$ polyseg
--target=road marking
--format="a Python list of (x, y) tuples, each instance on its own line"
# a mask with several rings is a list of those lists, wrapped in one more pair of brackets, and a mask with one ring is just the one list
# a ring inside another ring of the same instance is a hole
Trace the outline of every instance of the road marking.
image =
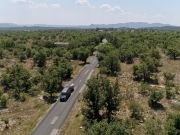
[(85, 76), (89, 71), (88, 69), (85, 73)]
[(86, 86), (85, 83), (80, 90), (79, 93), (82, 93), (83, 89), (84, 90)]
[(91, 76), (94, 71), (94, 69), (89, 73), (89, 77), (88, 75), (87, 80), (89, 80)]
[(52, 125), (55, 124), (55, 123), (58, 119), (60, 117), (56, 116), (55, 116), (51, 122), (50, 124)]
[[(79, 93), (83, 93), (82, 92), (86, 87), (86, 82), (85, 82), (81, 89), (80, 89)], [(88, 76), (86, 81), (89, 80), (91, 76), (94, 71), (93, 69)]]
[(50, 135), (57, 135), (58, 131), (58, 129), (53, 129)]

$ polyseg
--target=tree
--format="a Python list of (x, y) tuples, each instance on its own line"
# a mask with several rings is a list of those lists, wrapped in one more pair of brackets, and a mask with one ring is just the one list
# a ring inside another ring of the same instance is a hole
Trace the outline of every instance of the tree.
[(34, 64), (38, 66), (39, 67), (44, 67), (46, 63), (46, 54), (42, 51), (44, 50), (40, 50), (40, 51), (36, 53), (33, 59), (34, 60)]
[(169, 72), (165, 72), (164, 74), (165, 84), (167, 85), (169, 83), (174, 81), (175, 76), (176, 75)]
[(63, 62), (62, 60), (61, 64), (60, 62), (57, 68), (58, 68), (58, 73), (61, 77), (63, 79), (69, 79), (71, 76), (73, 70), (71, 64), (68, 62), (63, 61), (65, 62)]
[(174, 99), (175, 97), (176, 91), (177, 90), (173, 87), (166, 86), (165, 88), (166, 94), (166, 98), (169, 99)]
[(20, 99), (20, 94), (23, 93), (27, 93), (30, 89), (31, 88), (30, 73), (24, 68), (20, 65), (16, 65), (7, 70), (5, 74), (3, 75), (2, 80), (1, 82), (5, 89), (8, 90), (12, 91), (16, 99)]
[(119, 107), (118, 109), (120, 103), (119, 92), (119, 86), (118, 81), (117, 79), (113, 87), (111, 87), (109, 80), (108, 80), (104, 78), (102, 81), (102, 83), (103, 87), (102, 85), (104, 92), (104, 99), (103, 103), (105, 106), (107, 113), (108, 122), (110, 122), (112, 120), (112, 116), (114, 112), (118, 111)]
[(88, 57), (89, 57), (89, 53), (90, 53), (89, 49), (84, 47), (80, 47), (82, 48), (79, 48), (78, 57), (78, 59), (84, 62), (85, 64)]
[(27, 57), (25, 53), (23, 52), (21, 53), (20, 54), (19, 58), (21, 63), (22, 62), (25, 60), (26, 60)]
[(150, 86), (146, 83), (141, 83), (141, 85), (139, 87), (139, 93), (145, 96), (148, 96), (151, 90)]
[(152, 119), (148, 121), (145, 123), (145, 134), (148, 135), (157, 135), (158, 132), (158, 135), (164, 135), (164, 130), (162, 126), (162, 124), (159, 119)]
[(150, 55), (151, 57), (159, 60), (161, 57), (161, 56), (158, 50), (156, 49), (152, 49), (152, 52), (151, 50)]
[(106, 55), (100, 63), (100, 68), (101, 72), (109, 75), (117, 75), (118, 73), (118, 71), (119, 73), (121, 69), (120, 67), (119, 58), (117, 54), (118, 53), (112, 52), (108, 52), (110, 53)]
[(32, 50), (30, 48), (26, 48), (25, 53), (25, 54), (27, 58), (31, 58), (32, 56)]
[(58, 74), (57, 68), (55, 67), (50, 67), (45, 73), (43, 80), (43, 87), (45, 91), (45, 92), (49, 93), (50, 97), (50, 101), (52, 101), (53, 97), (53, 94), (59, 91), (60, 89), (61, 87), (62, 89), (62, 80), (60, 76)]
[(165, 127), (166, 131), (166, 134), (169, 135), (179, 135), (180, 133), (180, 113), (176, 113), (178, 114), (172, 114), (168, 117), (167, 122)]
[(133, 51), (131, 51), (133, 50), (129, 48), (127, 49), (120, 49), (120, 60), (123, 62), (127, 62), (125, 63), (132, 64), (133, 63), (134, 55)]
[(167, 49), (167, 54), (170, 58), (175, 60), (176, 58), (180, 56), (180, 52), (177, 46), (175, 45), (171, 45), (173, 46), (169, 46)]
[(108, 123), (107, 121), (103, 120), (104, 121), (96, 122), (90, 127), (88, 129), (85, 133), (88, 135), (128, 135), (129, 133), (128, 128), (130, 127), (126, 127), (126, 125), (125, 124), (118, 121), (116, 121)]
[(135, 65), (133, 67), (133, 74), (135, 78), (135, 79), (142, 80), (145, 82), (149, 80), (151, 75), (151, 73), (148, 69), (148, 67), (145, 63), (141, 63), (143, 64)]
[(83, 99), (86, 105), (87, 106), (83, 109), (83, 113), (87, 119), (92, 120), (96, 119), (100, 119), (100, 110), (102, 107), (101, 94), (100, 87), (101, 87), (99, 82), (99, 78), (97, 76), (95, 79), (95, 77), (91, 79), (90, 79), (87, 84), (87, 88), (88, 87), (83, 96)]
[(162, 90), (159, 90), (155, 88), (152, 88), (150, 94), (149, 100), (152, 106), (158, 105), (157, 104), (161, 99), (163, 99), (164, 95)]
[(4, 50), (0, 48), (0, 59), (3, 59), (4, 57)]

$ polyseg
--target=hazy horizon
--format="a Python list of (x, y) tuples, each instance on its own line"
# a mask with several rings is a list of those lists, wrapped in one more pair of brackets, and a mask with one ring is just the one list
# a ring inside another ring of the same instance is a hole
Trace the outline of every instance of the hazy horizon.
[(102, 24), (111, 24), (133, 22), (161, 23), (173, 25), (180, 26), (180, 18), (178, 18), (179, 9), (180, 1), (176, 0), (170, 1), (172, 0), (153, 0), (149, 1), (145, 0), (112, 0), (81, 0), (0, 0), (0, 23), (14, 23), (22, 25), (44, 24), (51, 25), (79, 25)]

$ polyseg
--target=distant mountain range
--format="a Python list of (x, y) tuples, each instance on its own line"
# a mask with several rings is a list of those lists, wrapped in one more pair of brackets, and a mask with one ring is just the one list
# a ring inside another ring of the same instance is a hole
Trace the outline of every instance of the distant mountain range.
[(99, 24), (83, 25), (76, 26), (74, 25), (52, 25), (40, 24), (26, 25), (22, 25), (11, 23), (0, 23), (0, 27), (1, 29), (4, 28), (2, 29), (11, 28), (22, 28), (35, 27), (52, 28), (82, 28), (87, 29), (104, 28), (132, 28), (136, 29), (143, 28), (154, 28), (169, 27), (167, 28), (171, 27), (175, 27), (177, 26), (168, 25), (170, 24), (154, 23), (137, 22), (128, 22), (130, 23), (125, 23), (109, 24)]
[(172, 26), (168, 24), (156, 23), (152, 23), (138, 22), (128, 22), (130, 23), (125, 23), (111, 24), (93, 24), (88, 27), (95, 28), (136, 28), (134, 29), (139, 28), (146, 28), (155, 27), (159, 27)]

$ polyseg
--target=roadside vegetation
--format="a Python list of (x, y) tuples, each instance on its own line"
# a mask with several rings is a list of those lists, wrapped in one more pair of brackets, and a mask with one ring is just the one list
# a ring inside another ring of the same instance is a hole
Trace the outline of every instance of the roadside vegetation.
[[(95, 47), (99, 61), (99, 67), (96, 74), (87, 83), (87, 88), (82, 95), (82, 99), (77, 103), (79, 108), (71, 116), (74, 121), (65, 126), (68, 130), (62, 128), (62, 133), (67, 134), (72, 133), (70, 127), (76, 128), (78, 130), (73, 134), (78, 134), (97, 135), (104, 134), (108, 135), (112, 134), (117, 135), (156, 135), (157, 133), (160, 135), (176, 135), (180, 134), (179, 124), (180, 124), (179, 118), (180, 104), (180, 75), (179, 77), (180, 69), (180, 44), (179, 46), (180, 39), (179, 32), (172, 32), (142, 31), (139, 30), (135, 31), (129, 31), (104, 33), (103, 37), (109, 42), (101, 43)], [(70, 124), (77, 120), (77, 126)]]
[[(24, 32), (18, 31), (20, 32), (1, 32), (0, 35), (0, 115), (0, 134), (15, 134), (19, 135), (30, 134), (35, 126), (43, 115), (46, 113), (50, 105), (56, 101), (60, 92), (69, 80), (70, 80), (77, 75), (84, 64), (86, 64), (86, 60), (89, 56), (93, 54), (93, 49), (91, 44), (95, 44), (90, 42), (93, 40), (87, 41), (91, 37), (95, 37), (92, 32), (87, 32), (86, 35), (82, 36), (84, 32), (77, 32), (65, 31), (67, 32), (59, 31), (48, 31)], [(86, 40), (89, 45), (88, 49), (84, 47)], [(55, 44), (55, 42), (61, 42), (61, 44)], [(85, 37), (88, 35), (90, 37)]]
[[(57, 95), (62, 89), (66, 82), (70, 80), (77, 75), (80, 69), (84, 64), (88, 64), (87, 59), (95, 51), (99, 61), (99, 66), (96, 73), (93, 78), (88, 81), (87, 88), (82, 95), (81, 99), (78, 103), (81, 109), (77, 109), (77, 115), (78, 123), (76, 128), (82, 128), (75, 133), (79, 134), (98, 135), (123, 134), (143, 135), (146, 134), (153, 135), (158, 132), (159, 134), (176, 135), (180, 134), (179, 124), (180, 94), (180, 32), (137, 30), (118, 31), (114, 30), (101, 31), (93, 30), (56, 30), (52, 31), (33, 31), (27, 32), (23, 31), (5, 32), (0, 32), (0, 127), (0, 134), (10, 134), (14, 133), (21, 134), (30, 134), (35, 125), (39, 119), (47, 110), (49, 106), (57, 100)], [(68, 134), (64, 130), (63, 134)], [(76, 127), (69, 124), (70, 127)]]

